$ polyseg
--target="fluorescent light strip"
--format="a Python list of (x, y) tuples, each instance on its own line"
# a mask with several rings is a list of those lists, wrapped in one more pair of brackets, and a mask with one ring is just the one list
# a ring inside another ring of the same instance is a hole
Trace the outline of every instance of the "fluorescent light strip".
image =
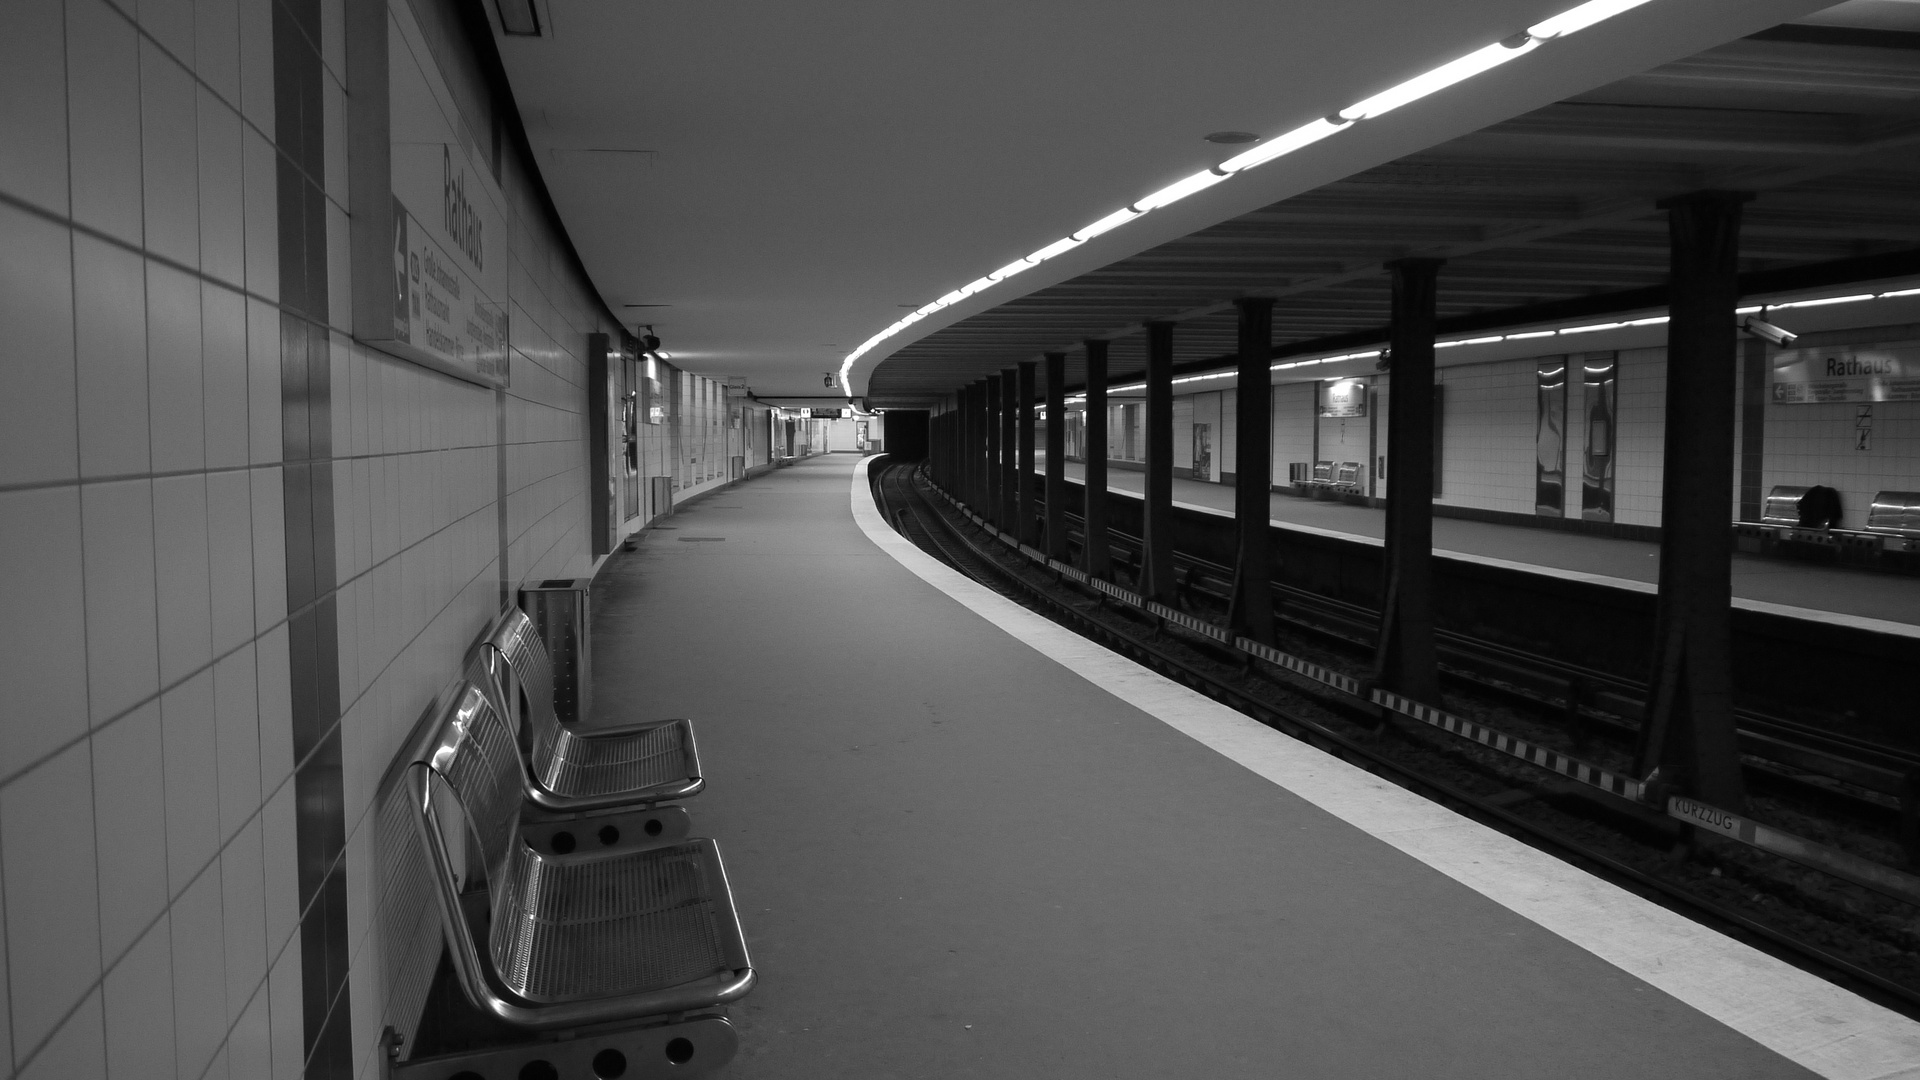
[(1374, 118), (1457, 84), (1529, 53), (1544, 43), (1571, 34), (1639, 6), (1651, 0), (1589, 0), (1528, 28), (1525, 32), (1487, 46), (1422, 73), (1326, 117), (1305, 124), (1263, 142), (1213, 168), (1197, 172), (1175, 182), (945, 296), (883, 330), (844, 358), (840, 371), (843, 388), (851, 400), (850, 372), (855, 360), (918, 320), (1133, 220), (1218, 184), (1234, 175), (1309, 146), (1352, 126), (1357, 121)]

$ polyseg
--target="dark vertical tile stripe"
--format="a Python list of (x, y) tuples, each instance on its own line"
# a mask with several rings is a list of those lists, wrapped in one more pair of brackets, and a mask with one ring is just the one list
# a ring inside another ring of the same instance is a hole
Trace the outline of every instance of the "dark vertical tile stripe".
[(273, 8), (279, 259), (282, 303), (281, 366), (289, 656), (292, 685), (292, 742), (296, 753), (295, 796), (303, 1024), (308, 1080), (348, 1080), (352, 1075), (352, 1037), (348, 996), (345, 831), (341, 743), (331, 430), (331, 379), (325, 198), (318, 182), (324, 175), (319, 0), (277, 0)]

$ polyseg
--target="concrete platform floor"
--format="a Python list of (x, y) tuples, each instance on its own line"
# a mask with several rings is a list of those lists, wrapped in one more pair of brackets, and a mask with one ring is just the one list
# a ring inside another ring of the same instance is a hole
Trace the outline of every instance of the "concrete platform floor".
[[(1816, 1075), (1600, 957), (1213, 749), (1049, 657), (908, 570), (861, 531), (849, 509), (854, 457), (834, 454), (746, 482), (690, 506), (603, 569), (594, 592), (595, 723), (684, 715), (694, 717), (710, 787), (689, 804), (697, 833), (720, 840), (762, 983), (734, 1012), (743, 1050), (721, 1076), (742, 1079), (915, 1077), (1625, 1078), (1762, 1078)], [(1250, 737), (1329, 759), (1258, 727)]]
[[(1920, 626), (1920, 578), (1735, 553), (1733, 557), (1733, 588), (1735, 598)], [(1461, 553), (1562, 570), (1658, 584), (1658, 544), (1593, 536), (1547, 529), (1438, 517), (1433, 520), (1435, 550)], [(1384, 535), (1384, 510), (1277, 493), (1270, 497), (1274, 524), (1302, 526), (1377, 539)], [(1174, 501), (1232, 512), (1235, 489), (1228, 485), (1175, 478)], [(1144, 488), (1143, 472), (1109, 469), (1109, 489), (1140, 495)], [(1083, 482), (1084, 465), (1069, 461), (1064, 468), (1071, 481)]]

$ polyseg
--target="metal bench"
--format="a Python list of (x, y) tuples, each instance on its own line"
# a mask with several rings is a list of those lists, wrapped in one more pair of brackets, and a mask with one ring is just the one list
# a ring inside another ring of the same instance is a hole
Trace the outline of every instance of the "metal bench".
[(1322, 460), (1316, 462), (1313, 467), (1312, 478), (1312, 483), (1316, 484), (1327, 485), (1333, 482), (1334, 463), (1330, 460)]
[(1760, 521), (1764, 524), (1797, 527), (1799, 523), (1799, 502), (1809, 489), (1805, 486), (1776, 485), (1769, 492), (1763, 504)]
[(527, 763), (527, 798), (542, 809), (561, 815), (635, 806), (646, 807), (694, 795), (704, 788), (691, 722), (681, 718), (584, 730), (560, 723), (554, 704), (552, 663), (530, 618), (516, 607), (500, 617), (479, 645), (474, 660), (499, 710), (516, 726)]
[(558, 1056), (592, 1065), (597, 1076), (692, 1075), (724, 1063), (738, 1044), (730, 1025), (720, 1014), (685, 1016), (739, 999), (756, 981), (716, 843), (700, 839), (568, 854), (546, 853), (530, 842), (521, 825), (525, 773), (514, 735), (487, 692), (464, 678), (451, 690), (411, 752), (405, 780), (417, 830), (426, 851), (453, 971), (468, 1001), (490, 1017), (527, 1032), (574, 1032), (568, 1037), (407, 1062), (391, 1068), (394, 1077), (515, 1076), (520, 1059), (545, 1061), (550, 1076)]
[(1343, 461), (1338, 464), (1333, 484), (1336, 488), (1358, 491), (1360, 484), (1361, 463), (1355, 461)]
[(1920, 492), (1882, 491), (1877, 493), (1871, 504), (1866, 523), (1866, 532), (1885, 534), (1911, 539), (1920, 538)]

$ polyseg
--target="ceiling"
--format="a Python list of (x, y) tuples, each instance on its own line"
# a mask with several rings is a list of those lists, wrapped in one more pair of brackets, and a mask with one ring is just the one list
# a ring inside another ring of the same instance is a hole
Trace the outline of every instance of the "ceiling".
[(1920, 4), (1855, 4), (1815, 25), (1781, 27), (1730, 42), (1461, 136), (1203, 229), (973, 315), (901, 348), (878, 366), (868, 388), (874, 406), (923, 405), (958, 386), (1049, 350), (1069, 351), (1068, 383), (1081, 380), (1076, 345), (1086, 337), (1109, 338), (1115, 374), (1144, 367), (1143, 319), (1177, 319), (1176, 363), (1192, 371), (1235, 350), (1234, 296), (1274, 296), (1276, 342), (1298, 349), (1334, 341), (1352, 347), (1379, 340), (1389, 315), (1385, 260), (1413, 255), (1442, 257), (1438, 314), (1459, 321), (1478, 312), (1480, 326), (1533, 324), (1542, 304), (1620, 296), (1620, 311), (1649, 306), (1637, 291), (1662, 285), (1667, 273), (1666, 225), (1657, 200), (1706, 187), (1758, 191), (1743, 217), (1741, 270), (1776, 283), (1795, 280), (1787, 270), (1848, 260), (1855, 278), (1920, 273), (1920, 257), (1869, 259), (1920, 250), (1920, 34), (1833, 29), (1840, 19), (1877, 25), (1900, 13), (1920, 25)]
[[(1571, 6), (1570, 0), (1470, 0), (1437, 6), (1378, 0), (1323, 4), (1261, 0), (795, 0), (780, 4), (698, 4), (683, 0), (538, 0), (545, 35), (495, 38), (542, 174), (595, 286), (628, 325), (651, 324), (676, 363), (705, 375), (742, 375), (762, 398), (817, 396), (847, 352), (904, 313), (1236, 149), (1202, 141), (1210, 131), (1282, 132)], [(1914, 102), (1912, 53), (1863, 62), (1860, 48), (1738, 40), (1821, 9), (1820, 0), (1656, 0), (1524, 58), (1163, 209), (925, 320), (862, 358), (849, 381), (876, 403), (917, 403), (987, 370), (1169, 313), (1197, 313), (1250, 291), (1280, 295), (1287, 334), (1350, 330), (1374, 321), (1379, 259), (1415, 251), (1448, 253), (1447, 301), (1481, 307), (1617, 287), (1658, 272), (1658, 228), (1644, 209), (1649, 197), (1761, 171), (1789, 202), (1754, 207), (1755, 218), (1841, 195), (1911, 233), (1919, 224), (1899, 197), (1903, 133)], [(1781, 220), (1766, 249), (1789, 261), (1890, 238), (1806, 234), (1807, 222)], [(1852, 0), (1893, 27), (1920, 6), (1897, 0)], [(1853, 166), (1799, 179), (1784, 174), (1823, 167), (1837, 153)], [(1783, 50), (1801, 81), (1775, 92)], [(1816, 110), (1797, 103), (1804, 93), (1833, 98)]]

